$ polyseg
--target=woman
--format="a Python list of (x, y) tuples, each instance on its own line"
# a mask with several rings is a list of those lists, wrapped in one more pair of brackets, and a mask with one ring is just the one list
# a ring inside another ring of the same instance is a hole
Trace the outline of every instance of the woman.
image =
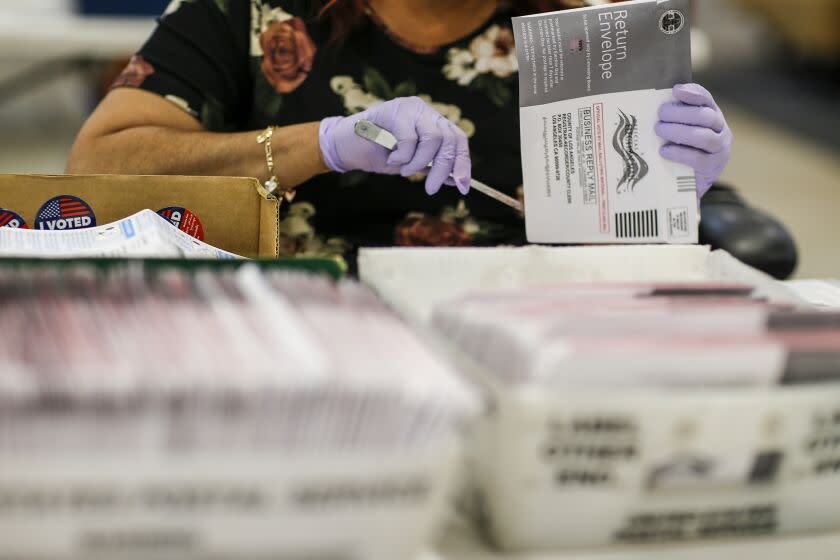
[[(275, 127), (270, 142), (278, 183), (282, 189), (298, 189), (283, 226), (283, 251), (298, 254), (345, 253), (360, 245), (474, 245), (524, 242), (522, 216), (488, 198), (466, 195), (472, 175), (516, 196), (522, 182), (519, 148), (516, 60), (510, 18), (518, 14), (583, 5), (574, 1), (424, 0), (332, 0), (319, 5), (321, 14), (312, 14), (313, 1), (287, 0), (176, 0), (170, 5), (151, 38), (137, 54), (80, 133), (70, 157), (68, 173), (184, 174), (271, 177), (264, 152), (266, 127)], [(732, 134), (710, 93), (695, 84), (675, 87), (676, 102), (663, 106), (657, 131), (667, 142), (662, 155), (695, 168), (701, 195), (716, 181), (729, 159)], [(352, 125), (362, 117), (393, 131), (399, 142), (393, 154), (355, 135)]]

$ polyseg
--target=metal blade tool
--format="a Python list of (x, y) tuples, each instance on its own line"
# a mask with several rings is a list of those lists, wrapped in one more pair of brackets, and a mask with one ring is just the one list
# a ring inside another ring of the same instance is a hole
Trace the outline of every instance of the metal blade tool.
[[(392, 151), (396, 148), (397, 140), (395, 136), (387, 130), (367, 120), (361, 120), (356, 123), (354, 130), (359, 137), (369, 140), (386, 149)], [(502, 203), (516, 210), (520, 213), (524, 212), (523, 204), (517, 200), (479, 181), (472, 179), (470, 184), (471, 188)]]

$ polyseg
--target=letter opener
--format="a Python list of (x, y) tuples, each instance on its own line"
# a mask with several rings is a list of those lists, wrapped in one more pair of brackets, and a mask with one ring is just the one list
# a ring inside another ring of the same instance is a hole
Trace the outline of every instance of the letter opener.
[[(395, 136), (390, 132), (367, 120), (361, 120), (355, 124), (355, 133), (360, 137), (369, 140), (386, 149), (392, 151), (396, 148), (397, 140)], [(472, 179), (470, 184), (471, 188), (504, 204), (522, 213), (524, 212), (523, 204), (517, 200), (479, 181)]]

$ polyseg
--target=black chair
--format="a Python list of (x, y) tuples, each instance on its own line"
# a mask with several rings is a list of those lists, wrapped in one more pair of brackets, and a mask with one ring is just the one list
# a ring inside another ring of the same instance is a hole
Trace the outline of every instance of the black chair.
[(798, 263), (798, 251), (795, 241), (785, 226), (772, 216), (747, 204), (732, 188), (724, 185), (716, 185), (706, 194), (701, 203), (700, 242), (728, 252), (739, 260), (780, 280), (788, 279), (795, 270)]

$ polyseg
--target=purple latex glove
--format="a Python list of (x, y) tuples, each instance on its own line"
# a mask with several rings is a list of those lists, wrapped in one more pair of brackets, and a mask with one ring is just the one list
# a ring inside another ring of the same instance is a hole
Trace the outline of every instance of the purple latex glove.
[[(320, 125), (319, 140), (325, 163), (333, 170), (342, 173), (352, 170), (360, 170), (375, 173), (408, 176), (428, 171), (425, 186), (428, 195), (436, 194), (443, 184), (457, 186), (460, 192), (465, 195), (469, 192), (471, 177), (471, 162), (467, 137), (464, 132), (418, 97), (410, 97), (391, 100), (349, 117), (332, 117), (323, 120)], [(398, 139), (396, 149), (391, 152), (369, 140), (357, 136), (354, 129), (356, 123), (361, 120), (368, 120), (390, 132)], [(431, 162), (432, 168), (426, 169)]]
[(731, 158), (733, 135), (724, 116), (710, 93), (698, 84), (684, 84), (673, 87), (673, 93), (677, 101), (663, 104), (659, 112), (660, 121), (656, 126), (656, 133), (668, 142), (661, 150), (662, 156), (669, 160), (692, 167), (696, 172), (698, 198), (702, 198), (719, 178)]

